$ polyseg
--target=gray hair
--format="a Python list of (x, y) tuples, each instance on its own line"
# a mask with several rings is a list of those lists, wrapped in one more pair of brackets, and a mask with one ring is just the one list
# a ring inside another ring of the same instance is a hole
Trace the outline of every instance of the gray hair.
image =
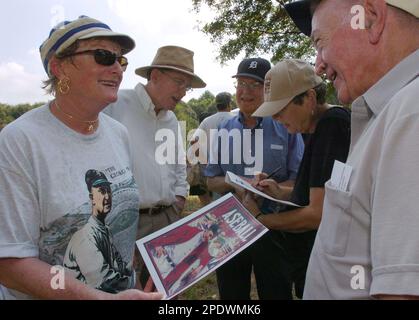
[[(316, 94), (316, 101), (318, 105), (322, 105), (326, 102), (326, 98), (327, 88), (325, 83), (324, 82), (319, 85), (311, 89), (315, 90)], [(293, 98), (292, 102), (298, 105), (302, 105), (304, 101), (304, 98), (307, 94), (308, 90), (298, 95)]]

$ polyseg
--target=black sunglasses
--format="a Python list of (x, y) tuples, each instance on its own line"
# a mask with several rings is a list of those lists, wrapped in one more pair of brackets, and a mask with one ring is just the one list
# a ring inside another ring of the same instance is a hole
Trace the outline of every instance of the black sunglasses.
[(94, 57), (96, 63), (100, 65), (107, 66), (109, 66), (113, 65), (117, 60), (120, 65), (123, 71), (125, 71), (128, 65), (128, 61), (126, 57), (122, 56), (118, 56), (115, 54), (107, 50), (103, 49), (97, 49), (93, 50), (89, 50), (71, 53), (66, 55), (60, 56), (58, 57), (62, 58), (74, 56), (82, 54), (92, 54)]

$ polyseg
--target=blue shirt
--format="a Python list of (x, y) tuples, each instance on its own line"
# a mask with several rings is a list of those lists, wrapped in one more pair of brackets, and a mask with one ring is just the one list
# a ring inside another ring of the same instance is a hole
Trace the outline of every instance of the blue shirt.
[[(225, 129), (230, 135), (218, 135), (217, 141), (211, 141), (211, 151), (210, 160), (204, 172), (205, 176), (209, 177), (224, 176), (228, 170), (240, 176), (253, 178), (253, 171), (261, 171), (269, 174), (281, 166), (281, 170), (272, 177), (279, 182), (290, 180), (295, 180), (304, 151), (304, 143), (300, 134), (289, 134), (284, 126), (270, 117), (258, 118), (256, 127), (252, 129), (244, 128), (244, 116), (240, 111), (239, 115), (232, 118), (220, 124), (219, 130)], [(257, 160), (252, 163), (250, 161), (257, 153)]]

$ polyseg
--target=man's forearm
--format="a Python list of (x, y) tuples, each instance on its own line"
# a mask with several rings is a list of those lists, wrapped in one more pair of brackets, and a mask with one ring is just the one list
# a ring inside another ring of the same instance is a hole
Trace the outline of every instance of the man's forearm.
[(225, 193), (234, 191), (234, 188), (225, 182), (225, 177), (223, 176), (218, 176), (216, 177), (208, 177), (207, 180), (207, 185), (209, 190), (220, 194), (225, 194)]

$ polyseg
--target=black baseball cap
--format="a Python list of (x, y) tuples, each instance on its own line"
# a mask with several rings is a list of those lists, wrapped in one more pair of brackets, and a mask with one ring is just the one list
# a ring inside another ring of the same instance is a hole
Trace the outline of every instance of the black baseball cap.
[[(311, 3), (317, 4), (321, 1), (307, 0), (301, 0), (289, 3), (284, 5), (285, 9), (289, 15), (301, 32), (307, 36), (311, 36), (312, 28), (312, 12)], [(419, 0), (384, 0), (387, 4), (405, 11), (409, 13), (419, 19)]]
[(246, 58), (239, 64), (237, 74), (233, 76), (233, 78), (242, 77), (249, 77), (257, 80), (264, 83), (265, 76), (267, 72), (271, 69), (271, 64), (268, 60), (261, 58)]
[(312, 27), (311, 24), (312, 18), (312, 14), (310, 8), (312, 0), (301, 0), (299, 1), (292, 2), (284, 5), (285, 9), (297, 27), (301, 32), (307, 36), (311, 36)]

